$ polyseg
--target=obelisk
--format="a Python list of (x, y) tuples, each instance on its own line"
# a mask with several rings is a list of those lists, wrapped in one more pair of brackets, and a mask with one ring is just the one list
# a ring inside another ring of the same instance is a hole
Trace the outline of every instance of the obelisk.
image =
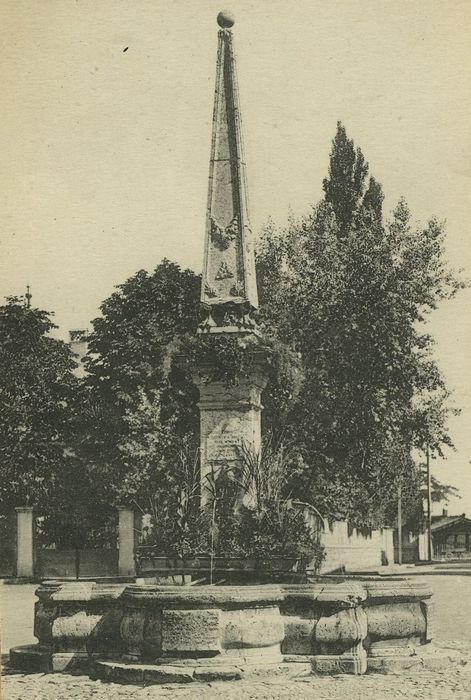
[[(267, 382), (262, 354), (257, 348), (260, 336), (254, 316), (258, 303), (253, 240), (249, 220), (247, 190), (240, 110), (232, 29), (234, 21), (229, 12), (220, 12), (217, 19), (219, 28), (213, 120), (201, 298), (203, 319), (197, 332), (211, 336), (229, 334), (232, 342), (251, 346), (243, 351), (250, 354), (249, 370), (241, 373), (229, 387), (225, 382), (215, 380), (212, 367), (200, 365), (193, 378), (199, 389), (201, 474), (203, 482), (208, 472), (240, 463), (242, 449), (259, 453), (261, 441), (261, 394)], [(246, 343), (248, 337), (256, 341)]]
[(258, 306), (254, 251), (248, 211), (248, 202), (240, 109), (232, 31), (234, 20), (228, 12), (221, 12), (218, 16), (219, 31), (209, 179), (201, 302), (206, 313), (199, 332), (212, 332), (237, 333), (256, 329), (252, 314)]

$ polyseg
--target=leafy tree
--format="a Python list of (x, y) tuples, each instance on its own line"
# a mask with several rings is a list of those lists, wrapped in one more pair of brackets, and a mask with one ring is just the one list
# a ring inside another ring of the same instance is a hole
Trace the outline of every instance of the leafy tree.
[(95, 465), (79, 458), (72, 453), (68, 453), (63, 461), (61, 469), (54, 481), (46, 508), (41, 510), (42, 516), (38, 518), (36, 535), (38, 543), (43, 546), (53, 545), (59, 549), (75, 549), (75, 576), (79, 579), (80, 571), (81, 551), (87, 547), (115, 547), (117, 538), (117, 513), (106, 500)]
[(48, 312), (26, 306), (20, 298), (10, 297), (0, 309), (0, 511), (5, 512), (16, 506), (28, 504), (43, 509), (47, 509), (54, 486), (63, 469), (65, 451), (69, 443), (71, 406), (78, 381), (72, 373), (76, 365), (69, 347), (64, 343), (51, 337), (49, 333), (55, 326)]
[(287, 424), (287, 436), (299, 449), (292, 468), (293, 487), (305, 501), (307, 492), (316, 506), (326, 514), (336, 518), (349, 518), (358, 524), (375, 525), (393, 521), (398, 479), (411, 491), (411, 514), (420, 499), (419, 482), (411, 455), (412, 448), (424, 449), (426, 443), (436, 452), (452, 444), (446, 430), (449, 394), (432, 356), (433, 341), (423, 328), (428, 316), (442, 299), (451, 298), (461, 285), (444, 262), (444, 226), (433, 218), (425, 227), (412, 227), (408, 207), (401, 199), (388, 223), (381, 221), (382, 190), (372, 177), (365, 192), (366, 163), (339, 123), (331, 157), (328, 179), (324, 181), (325, 199), (300, 221), (291, 220), (286, 230), (278, 231), (270, 224), (261, 237), (257, 261), (262, 305), (262, 318), (268, 328), (275, 324), (280, 338), (301, 354), (305, 378), (298, 400), (293, 402)]
[[(433, 476), (431, 476), (431, 499), (433, 503), (447, 502), (450, 497), (457, 498), (461, 498), (457, 488), (448, 484), (444, 484)], [(426, 490), (422, 488), (422, 497), (426, 499)], [(423, 481), (425, 481), (425, 477), (422, 471)]]
[(382, 221), (382, 207), (384, 199), (384, 193), (383, 195), (381, 184), (376, 181), (374, 177), (370, 177), (368, 188), (367, 188), (363, 197), (362, 206), (363, 210), (368, 212), (368, 211), (376, 217), (377, 221)]
[(102, 316), (93, 322), (94, 328), (89, 338), (88, 374), (84, 381), (84, 403), (89, 409), (84, 418), (80, 455), (97, 463), (108, 499), (115, 504), (130, 502), (145, 503), (148, 509), (150, 494), (175, 493), (177, 487), (174, 466), (182, 448), (190, 450), (195, 447), (198, 423), (197, 392), (188, 376), (172, 359), (172, 352), (180, 335), (196, 332), (200, 280), (192, 271), (182, 269), (165, 259), (151, 275), (142, 270), (121, 285), (101, 306)]
[(15, 505), (33, 505), (39, 518), (38, 538), (40, 543), (79, 550), (91, 542), (95, 543), (115, 538), (111, 526), (114, 516), (109, 511), (100, 486), (100, 472), (93, 463), (79, 459), (76, 453), (76, 447), (83, 423), (83, 394), (80, 381), (75, 375), (76, 363), (69, 345), (49, 335), (55, 327), (48, 312), (26, 306), (21, 299), (12, 297), (0, 309), (0, 512), (7, 515)]
[(102, 385), (110, 395), (124, 405), (135, 405), (135, 386), (141, 386), (144, 390), (152, 389), (165, 382), (165, 363), (168, 346), (177, 335), (196, 331), (200, 280), (191, 270), (182, 271), (178, 265), (164, 259), (151, 275), (142, 269), (123, 284), (101, 306), (102, 316), (93, 321), (94, 330), (89, 339), (90, 354), (87, 368), (89, 372), (92, 386)]
[(323, 185), (326, 202), (331, 204), (339, 226), (339, 235), (345, 235), (352, 224), (361, 201), (364, 190), (364, 184), (368, 171), (368, 166), (360, 148), (355, 149), (353, 140), (347, 138), (345, 127), (338, 121), (336, 135), (332, 144), (328, 178), (324, 178)]

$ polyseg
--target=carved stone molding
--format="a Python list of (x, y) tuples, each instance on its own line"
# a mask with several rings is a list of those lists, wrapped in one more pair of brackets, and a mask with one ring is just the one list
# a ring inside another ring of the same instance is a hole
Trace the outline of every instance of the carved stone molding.
[(235, 301), (228, 303), (215, 303), (210, 306), (209, 303), (202, 307), (201, 312), (202, 317), (197, 331), (201, 333), (222, 332), (250, 332), (258, 333), (257, 322), (252, 309), (247, 306), (247, 304), (239, 303)]
[(243, 296), (244, 294), (245, 289), (244, 282), (241, 280), (237, 280), (233, 285), (230, 290), (230, 295), (236, 297)]
[(205, 283), (204, 288), (205, 295), (208, 297), (213, 298), (217, 297), (218, 293), (215, 287), (209, 283)]
[(233, 272), (230, 270), (226, 262), (222, 261), (220, 265), (217, 273), (215, 277), (216, 280), (230, 279), (234, 276)]
[(237, 237), (239, 230), (239, 225), (237, 216), (233, 218), (227, 227), (220, 225), (211, 215), (210, 220), (210, 231), (211, 239), (214, 243), (221, 251), (228, 249), (230, 245)]

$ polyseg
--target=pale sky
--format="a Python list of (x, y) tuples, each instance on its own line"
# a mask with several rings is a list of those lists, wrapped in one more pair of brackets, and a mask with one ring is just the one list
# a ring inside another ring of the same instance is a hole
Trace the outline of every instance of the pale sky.
[[(151, 270), (165, 256), (197, 271), (201, 270), (217, 39), (216, 16), (222, 5), (214, 1), (128, 0), (3, 0), (0, 10), (2, 117), (0, 124), (0, 180), (2, 228), (0, 238), (0, 296), (24, 293), (27, 282), (31, 285), (34, 305), (54, 311), (63, 338), (71, 328), (86, 328), (114, 287), (141, 268)], [(336, 122), (340, 119), (367, 157), (372, 174), (384, 185), (386, 212), (404, 194), (416, 219), (424, 221), (433, 215), (447, 221), (449, 262), (471, 274), (471, 79), (471, 3), (467, 0), (340, 0), (326, 3), (319, 0), (233, 0), (230, 6), (236, 17), (235, 34), (253, 227), (256, 232), (270, 215), (279, 225), (285, 222), (290, 208), (299, 216), (320, 199)], [(471, 289), (437, 311), (429, 327), (437, 340), (437, 358), (463, 414), (450, 423), (457, 451), (432, 467), (436, 476), (459, 487), (464, 499), (450, 502), (449, 512), (471, 514)]]

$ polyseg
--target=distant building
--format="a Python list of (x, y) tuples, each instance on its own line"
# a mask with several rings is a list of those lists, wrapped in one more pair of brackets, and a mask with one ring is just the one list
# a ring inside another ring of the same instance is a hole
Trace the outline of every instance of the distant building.
[(471, 519), (467, 518), (465, 514), (449, 516), (446, 510), (443, 510), (442, 516), (432, 516), (432, 527), (431, 525), (434, 558), (438, 558), (459, 556), (471, 556)]
[(88, 349), (88, 335), (86, 330), (70, 330), (69, 333), (70, 340), (69, 345), (72, 351), (76, 355), (75, 359), (78, 364), (75, 374), (79, 377), (82, 377), (87, 373), (83, 364), (83, 360), (87, 353)]

